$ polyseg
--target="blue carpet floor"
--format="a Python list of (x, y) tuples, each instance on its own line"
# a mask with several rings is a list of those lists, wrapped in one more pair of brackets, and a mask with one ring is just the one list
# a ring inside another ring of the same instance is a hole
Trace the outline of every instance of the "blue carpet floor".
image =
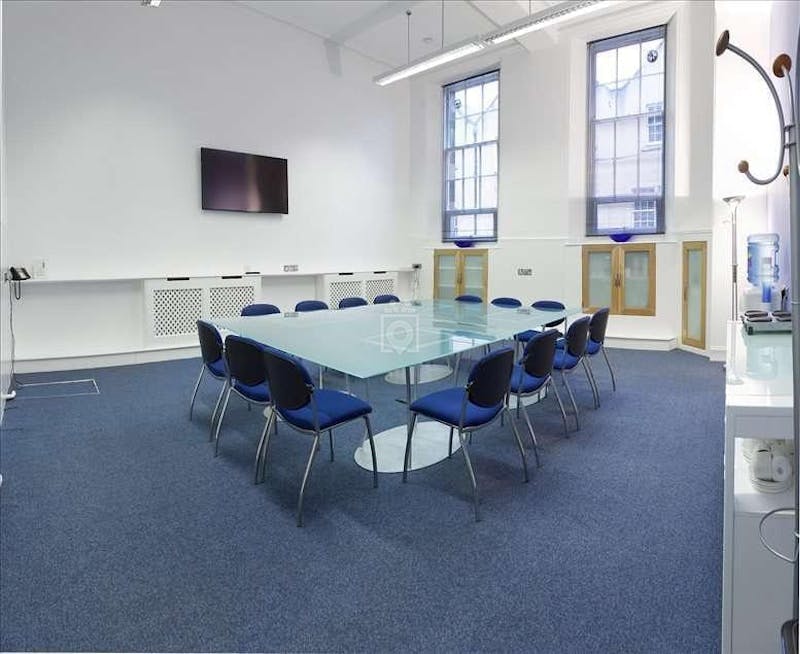
[[(190, 360), (59, 374), (60, 378), (96, 378), (101, 394), (49, 399), (18, 399), (9, 404), (0, 437), (0, 649), (5, 650), (114, 651), (419, 651), (708, 653), (719, 651), (722, 531), (723, 374), (720, 365), (689, 353), (610, 350), (620, 384), (613, 394), (602, 362), (596, 364), (603, 405), (595, 412), (587, 384), (575, 376), (583, 428), (564, 440), (558, 412), (551, 399), (530, 410), (543, 446), (541, 469), (531, 463), (531, 482), (523, 485), (518, 454), (509, 431), (498, 424), (475, 436), (472, 452), (482, 499), (483, 522), (474, 522), (466, 471), (460, 456), (412, 474), (405, 486), (398, 475), (381, 475), (379, 489), (371, 488), (371, 474), (357, 467), (351, 456), (362, 435), (357, 425), (338, 430), (335, 463), (328, 462), (327, 442), (315, 464), (306, 498), (305, 528), (295, 527), (296, 496), (310, 441), (283, 427), (272, 443), (265, 485), (252, 485), (252, 464), (262, 414), (232, 400), (216, 460), (206, 434), (215, 389), (210, 383), (200, 395), (193, 423), (187, 420), (188, 399), (200, 361)], [(405, 421), (401, 387), (375, 381), (370, 388), (377, 430)]]

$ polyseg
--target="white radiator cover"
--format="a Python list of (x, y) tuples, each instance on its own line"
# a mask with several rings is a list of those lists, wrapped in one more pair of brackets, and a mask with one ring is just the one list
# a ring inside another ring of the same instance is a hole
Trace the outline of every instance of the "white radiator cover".
[(148, 345), (173, 345), (194, 344), (197, 339), (196, 320), (238, 316), (243, 306), (252, 303), (260, 296), (261, 277), (204, 277), (203, 278), (155, 279), (144, 280), (145, 320), (145, 340)]
[(398, 294), (398, 276), (396, 272), (369, 272), (365, 273), (343, 273), (322, 275), (318, 278), (317, 287), (317, 297), (322, 300), (332, 309), (338, 308), (340, 300), (349, 297), (361, 297), (372, 303), (375, 297), (382, 294)]

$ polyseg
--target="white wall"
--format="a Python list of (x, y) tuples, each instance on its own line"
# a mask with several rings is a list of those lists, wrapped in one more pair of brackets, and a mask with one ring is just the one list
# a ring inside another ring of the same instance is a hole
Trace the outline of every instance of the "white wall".
[[(666, 235), (637, 239), (657, 242), (657, 293), (655, 317), (614, 316), (609, 325), (609, 335), (619, 338), (659, 341), (669, 348), (680, 335), (680, 241), (711, 239), (711, 199), (713, 92), (713, 4), (709, 2), (663, 2), (624, 10), (611, 16), (589, 20), (563, 31), (555, 44), (543, 33), (526, 42), (533, 51), (514, 46), (414, 80), (411, 86), (412, 161), (418, 162), (411, 176), (412, 202), (416, 242), (430, 250), (440, 245), (442, 97), (441, 85), (498, 66), (501, 71), (499, 242), (490, 248), (490, 295), (513, 295), (527, 302), (546, 297), (563, 298), (569, 305), (581, 305), (581, 243), (609, 242), (607, 238), (585, 238), (586, 45), (589, 41), (668, 22), (668, 89), (667, 178)], [(517, 267), (533, 267), (533, 278), (515, 276)], [(431, 292), (429, 257), (423, 289)]]
[[(7, 225), (6, 194), (7, 190), (6, 179), (5, 126), (5, 93), (3, 24), (4, 0), (0, 0), (0, 278), (8, 266), (7, 249)], [(9, 284), (0, 281), (0, 394), (5, 394), (10, 387), (10, 366), (11, 350), (10, 325), (8, 312), (10, 291)], [(2, 421), (6, 401), (0, 398), (0, 421)]]
[[(408, 190), (408, 94), (403, 85), (381, 89), (371, 80), (383, 67), (343, 49), (340, 73), (329, 70), (324, 41), (230, 2), (165, 2), (157, 9), (141, 7), (138, 0), (102, 2), (14, 2), (5, 4), (6, 98), (9, 262), (24, 264), (44, 258), (50, 278), (187, 275), (220, 272), (242, 272), (245, 266), (273, 273), (289, 262), (318, 272), (407, 268), (413, 258), (406, 233)], [(140, 282), (106, 282), (98, 284), (26, 285), (23, 299), (17, 306), (18, 357), (24, 359), (142, 348)], [(289, 215), (283, 217), (200, 211), (199, 149), (202, 145), (283, 157), (289, 161)], [(283, 305), (315, 294), (312, 277), (265, 283), (265, 296)]]

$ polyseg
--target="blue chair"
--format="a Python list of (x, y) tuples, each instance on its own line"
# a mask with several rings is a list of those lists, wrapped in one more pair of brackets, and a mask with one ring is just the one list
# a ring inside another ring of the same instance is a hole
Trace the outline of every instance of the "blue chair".
[[(612, 384), (612, 390), (616, 391), (615, 375), (604, 347), (604, 343), (609, 315), (609, 308), (601, 308), (591, 316), (589, 326), (589, 337), (587, 342), (585, 359), (587, 367), (587, 372), (590, 377), (590, 382), (593, 384), (597, 401), (597, 406), (599, 406), (599, 392), (591, 363), (591, 359), (598, 354), (602, 354), (610, 373)], [(557, 342), (557, 348), (562, 349), (566, 346), (563, 338)]]
[(467, 437), (477, 430), (488, 425), (504, 413), (508, 415), (522, 460), (524, 472), (524, 482), (528, 481), (527, 459), (513, 417), (508, 409), (508, 396), (515, 354), (511, 348), (503, 348), (485, 356), (474, 365), (465, 388), (456, 387), (435, 392), (422, 397), (413, 402), (410, 407), (412, 415), (408, 432), (402, 481), (406, 482), (410, 460), (413, 433), (419, 414), (450, 427), (449, 446), (449, 456), (452, 456), (452, 445), (453, 431), (457, 430), (472, 488), (476, 522), (480, 520), (477, 485), (467, 446)]
[(529, 432), (538, 464), (539, 464), (538, 443), (526, 407), (521, 398), (537, 395), (541, 396), (541, 392), (549, 387), (553, 389), (563, 420), (565, 435), (568, 434), (565, 410), (556, 386), (552, 380), (552, 373), (556, 350), (556, 344), (559, 333), (555, 330), (548, 330), (532, 338), (528, 343), (523, 354), (520, 364), (514, 366), (511, 378), (510, 388), (512, 393), (516, 395), (517, 405), (516, 410), (518, 419), (521, 411), (524, 416)]
[(481, 297), (475, 295), (463, 294), (465, 295), (460, 295), (454, 298), (456, 302), (473, 303), (482, 303), (483, 301)]
[(400, 298), (395, 295), (391, 294), (380, 294), (375, 297), (372, 304), (379, 304), (396, 303), (400, 302)]
[[(266, 368), (264, 361), (264, 354), (266, 346), (254, 340), (230, 334), (225, 340), (225, 356), (228, 373), (228, 380), (225, 397), (215, 431), (214, 457), (218, 456), (218, 450), (221, 426), (225, 415), (231, 394), (235, 393), (250, 404), (266, 406), (270, 405), (270, 391), (267, 383)], [(269, 427), (269, 421), (264, 424), (264, 431)]]
[(270, 304), (254, 303), (256, 304), (250, 304), (243, 307), (240, 314), (242, 317), (251, 316), (256, 316), (277, 314), (281, 312), (277, 306)]
[(276, 421), (276, 416), (280, 416), (288, 426), (301, 433), (314, 435), (314, 439), (308, 458), (299, 493), (297, 509), (297, 527), (303, 526), (302, 514), (304, 493), (316, 453), (318, 449), (322, 432), (328, 431), (331, 450), (331, 461), (333, 461), (333, 429), (356, 420), (364, 419), (371, 449), (373, 469), (373, 487), (378, 486), (377, 465), (372, 430), (369, 418), (372, 408), (369, 404), (354, 396), (338, 391), (315, 388), (306, 369), (297, 359), (268, 347), (264, 354), (272, 401), (273, 411), (258, 447), (256, 458), (256, 482), (261, 469), (261, 481), (264, 480), (267, 454), (270, 440), (270, 424)]
[[(553, 364), (553, 368), (561, 372), (562, 381), (567, 389), (575, 415), (576, 423), (576, 429), (580, 429), (578, 410), (574, 395), (568, 381), (568, 375), (576, 369), (581, 362), (586, 371), (586, 363), (584, 359), (588, 338), (590, 316), (584, 316), (574, 321), (570, 326), (565, 337), (563, 349), (557, 349)], [(590, 386), (597, 406), (596, 391), (590, 379)], [(589, 374), (587, 369), (587, 378)]]
[[(561, 311), (565, 310), (565, 305), (559, 301), (549, 300), (539, 300), (531, 304), (532, 308), (547, 311)], [(526, 342), (542, 331), (537, 330), (527, 330), (516, 335), (516, 339), (521, 342)], [(560, 325), (566, 323), (566, 318), (562, 317), (554, 321), (545, 324), (544, 328), (549, 329)]]
[(347, 297), (349, 298), (343, 298), (339, 303), (337, 308), (342, 309), (348, 308), (368, 305), (368, 302), (364, 298), (358, 297)]
[(497, 297), (499, 298), (494, 298), (491, 302), (492, 305), (503, 308), (518, 308), (522, 306), (522, 302), (516, 298), (508, 297)]
[[(206, 372), (214, 379), (223, 382), (227, 379), (227, 372), (225, 367), (223, 343), (220, 333), (212, 324), (198, 319), (197, 326), (202, 362), (201, 369), (191, 397), (189, 419), (192, 419), (194, 405), (200, 384)], [(225, 390), (225, 384), (223, 383), (211, 416), (211, 426), (210, 437), (213, 432), (213, 426), (216, 413)]]
[(321, 310), (327, 310), (329, 307), (325, 302), (317, 300), (305, 300), (297, 303), (295, 307), (295, 311), (300, 312), (309, 312)]

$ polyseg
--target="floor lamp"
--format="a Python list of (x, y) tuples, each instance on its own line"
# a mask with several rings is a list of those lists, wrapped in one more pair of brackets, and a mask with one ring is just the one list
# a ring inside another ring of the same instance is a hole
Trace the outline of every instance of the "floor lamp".
[[(800, 165), (797, 140), (800, 136), (800, 109), (795, 91), (800, 89), (800, 68), (795, 71), (794, 85), (790, 76), (792, 65), (790, 55), (780, 54), (773, 62), (772, 69), (774, 76), (787, 79), (791, 111), (790, 124), (786, 124), (782, 107), (774, 85), (768, 74), (752, 56), (730, 43), (729, 31), (724, 30), (716, 43), (716, 55), (720, 56), (728, 50), (742, 58), (754, 68), (765, 82), (772, 96), (778, 114), (780, 130), (780, 149), (775, 173), (768, 178), (762, 179), (751, 174), (747, 160), (740, 161), (738, 168), (751, 182), (760, 185), (771, 184), (782, 172), (789, 177), (790, 251), (794, 260), (791, 269), (790, 289), (791, 293), (792, 328), (793, 390), (794, 472), (795, 476), (794, 507), (788, 507), (781, 510), (794, 510), (795, 548), (792, 556), (785, 556), (769, 547), (773, 554), (793, 564), (793, 620), (782, 625), (781, 635), (785, 652), (797, 653), (798, 636), (798, 540), (800, 536), (800, 465), (800, 370), (800, 256)], [(800, 34), (795, 57), (800, 61)], [(788, 166), (784, 166), (784, 161), (788, 154)], [(769, 517), (769, 512), (761, 521)]]
[(731, 234), (732, 252), (731, 256), (732, 288), (731, 319), (735, 321), (738, 319), (738, 278), (737, 221), (738, 207), (741, 201), (745, 199), (745, 195), (737, 195), (723, 198), (723, 200), (728, 206), (731, 216)]

